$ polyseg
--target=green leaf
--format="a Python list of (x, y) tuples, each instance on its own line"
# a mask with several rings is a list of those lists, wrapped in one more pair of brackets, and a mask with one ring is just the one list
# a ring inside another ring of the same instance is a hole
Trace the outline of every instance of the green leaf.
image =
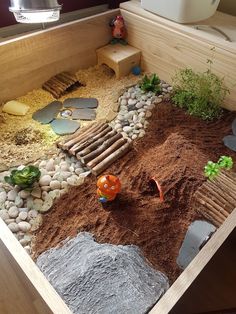
[(38, 181), (41, 175), (41, 173), (37, 167), (31, 165), (26, 167), (25, 167), (21, 170), (12, 170), (10, 177), (6, 177), (4, 178), (6, 182), (14, 186), (15, 185), (17, 185), (22, 188), (28, 188), (32, 187), (34, 183)]
[(218, 162), (219, 167), (222, 168), (229, 170), (232, 169), (233, 165), (233, 159), (231, 157), (225, 156), (221, 156)]

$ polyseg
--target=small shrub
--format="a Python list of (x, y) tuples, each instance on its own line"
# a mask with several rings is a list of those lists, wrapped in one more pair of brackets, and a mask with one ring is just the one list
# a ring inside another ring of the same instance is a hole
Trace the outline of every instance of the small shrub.
[(149, 92), (150, 91), (156, 94), (157, 94), (161, 93), (161, 89), (160, 82), (161, 82), (159, 78), (156, 74), (152, 74), (149, 78), (146, 74), (143, 78), (140, 85), (141, 90), (145, 92)]
[(12, 170), (10, 176), (6, 176), (4, 179), (7, 183), (13, 186), (17, 185), (18, 186), (24, 189), (29, 189), (33, 187), (33, 184), (39, 180), (41, 173), (37, 166), (36, 167), (31, 165), (25, 167), (21, 170)]
[(179, 106), (181, 108), (186, 109), (189, 114), (202, 118), (204, 120), (212, 120), (216, 118), (219, 118), (222, 113), (221, 105), (223, 102), (228, 91), (224, 84), (224, 79), (220, 78), (209, 70), (203, 73), (195, 72), (191, 69), (183, 69), (178, 72), (173, 79), (173, 93), (171, 98), (175, 105)]

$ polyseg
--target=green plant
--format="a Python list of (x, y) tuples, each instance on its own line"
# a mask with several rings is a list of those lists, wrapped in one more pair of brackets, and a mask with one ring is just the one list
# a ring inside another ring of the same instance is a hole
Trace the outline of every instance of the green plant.
[(229, 91), (224, 84), (224, 79), (219, 77), (213, 73), (210, 69), (203, 73), (195, 72), (191, 69), (187, 68), (178, 71), (173, 79), (173, 93), (171, 97), (173, 103), (181, 108), (186, 109), (189, 114), (202, 118), (204, 120), (212, 120), (216, 118), (219, 118), (222, 113), (221, 105), (226, 95)]
[(156, 74), (152, 74), (149, 78), (146, 74), (143, 78), (140, 84), (140, 87), (142, 91), (147, 92), (151, 91), (152, 92), (156, 94), (159, 94), (161, 92), (161, 88), (160, 83), (161, 82), (159, 78)]
[(34, 183), (38, 181), (40, 177), (41, 173), (37, 166), (36, 167), (31, 165), (25, 167), (21, 170), (12, 170), (10, 176), (6, 176), (4, 179), (7, 183), (13, 186), (17, 185), (18, 186), (24, 189), (28, 189), (32, 187)]
[(225, 156), (221, 156), (217, 163), (211, 162), (213, 161), (208, 161), (207, 165), (204, 168), (204, 173), (207, 178), (211, 180), (212, 180), (219, 174), (221, 169), (225, 169), (230, 170), (233, 166), (233, 161), (231, 157)]

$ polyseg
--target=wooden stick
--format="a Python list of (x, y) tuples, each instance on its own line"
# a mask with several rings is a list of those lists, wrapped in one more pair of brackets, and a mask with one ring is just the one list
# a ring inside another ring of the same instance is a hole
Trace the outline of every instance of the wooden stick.
[(79, 153), (81, 158), (82, 157), (83, 157), (91, 153), (92, 152), (98, 147), (102, 144), (107, 140), (116, 135), (118, 133), (114, 130), (112, 130), (106, 134), (102, 137), (98, 138), (99, 139), (95, 141), (95, 142), (91, 144)]
[(60, 98), (60, 93), (59, 93), (50, 87), (44, 84), (43, 87), (43, 89), (47, 91), (48, 92), (50, 92), (53, 96), (53, 97), (57, 99)]
[[(127, 140), (123, 138), (121, 134), (119, 133), (118, 133), (106, 141), (99, 147), (94, 151), (87, 155), (81, 158), (82, 163), (87, 164), (88, 167), (92, 168), (109, 155), (111, 152), (116, 150), (120, 147), (127, 142)], [(108, 153), (107, 150), (110, 146), (111, 149)], [(113, 146), (110, 145), (114, 144), (113, 145)]]
[(96, 126), (87, 131), (83, 134), (76, 137), (68, 142), (64, 143), (63, 147), (61, 147), (65, 150), (69, 150), (73, 145), (81, 143), (91, 134), (95, 134), (105, 127), (105, 123), (102, 124), (97, 126)]
[(121, 147), (106, 158), (92, 169), (92, 173), (97, 176), (98, 175), (102, 172), (108, 167), (115, 161), (125, 154), (126, 153), (131, 149), (131, 142), (128, 142), (122, 146)]
[(75, 145), (69, 150), (69, 153), (73, 154), (71, 155), (75, 155), (77, 154), (83, 150), (91, 144), (98, 140), (99, 138), (104, 136), (106, 134), (112, 130), (112, 128), (113, 127), (109, 126), (107, 127), (101, 131), (96, 135), (95, 133), (91, 134), (89, 134), (88, 138), (86, 138)]
[(198, 197), (198, 202), (203, 205), (205, 205), (209, 209), (217, 214), (218, 212), (221, 216), (222, 214), (225, 218), (228, 217), (229, 213), (227, 212), (221, 207), (212, 200), (208, 198), (204, 195), (197, 191), (196, 193), (196, 197)]
[(206, 212), (202, 211), (203, 212), (200, 212), (203, 216), (204, 217), (214, 224), (216, 227), (220, 227), (224, 222), (224, 220), (220, 219), (217, 217), (215, 217), (213, 213)]

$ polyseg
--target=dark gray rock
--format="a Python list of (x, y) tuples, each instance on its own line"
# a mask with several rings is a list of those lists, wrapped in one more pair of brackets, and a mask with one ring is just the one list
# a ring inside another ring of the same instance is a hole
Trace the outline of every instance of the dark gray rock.
[(42, 124), (47, 124), (51, 122), (52, 120), (56, 118), (63, 106), (61, 102), (57, 101), (53, 101), (53, 102), (49, 104), (45, 107), (33, 113), (32, 118)]
[(84, 232), (68, 242), (61, 247), (49, 250), (38, 257), (37, 264), (49, 281), (65, 301), (74, 314), (144, 314), (151, 308), (169, 287), (168, 280), (165, 275), (151, 268), (142, 255), (137, 246), (119, 246), (108, 244), (99, 244), (95, 242), (91, 234)]
[(236, 137), (236, 120), (235, 118), (232, 124), (232, 127), (233, 133)]
[(98, 106), (98, 100), (95, 98), (69, 98), (64, 101), (64, 107), (67, 108), (73, 108), (80, 109), (93, 108), (97, 108)]
[(229, 136), (225, 136), (223, 139), (224, 145), (233, 151), (235, 151), (236, 153), (236, 135), (227, 135)]
[(51, 126), (54, 132), (59, 135), (66, 135), (75, 133), (80, 127), (80, 123), (78, 121), (74, 121), (66, 119), (56, 119), (51, 122)]

